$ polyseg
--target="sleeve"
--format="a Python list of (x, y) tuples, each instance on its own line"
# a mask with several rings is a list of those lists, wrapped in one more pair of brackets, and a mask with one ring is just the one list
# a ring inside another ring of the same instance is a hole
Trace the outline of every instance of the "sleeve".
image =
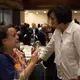
[(40, 54), (39, 58), (44, 59), (42, 60), (47, 61), (50, 56), (51, 56), (54, 51), (54, 41), (55, 43), (54, 39), (54, 35), (53, 33), (51, 40), (50, 41), (44, 49), (44, 50), (40, 52)]
[(11, 64), (9, 63), (7, 59), (4, 59), (4, 57), (0, 57), (0, 80), (13, 80), (14, 78), (15, 70)]
[(73, 36), (73, 38), (74, 44), (78, 53), (79, 57), (78, 60), (79, 58), (79, 67), (78, 72), (78, 76), (80, 76), (80, 27), (78, 30), (74, 31)]

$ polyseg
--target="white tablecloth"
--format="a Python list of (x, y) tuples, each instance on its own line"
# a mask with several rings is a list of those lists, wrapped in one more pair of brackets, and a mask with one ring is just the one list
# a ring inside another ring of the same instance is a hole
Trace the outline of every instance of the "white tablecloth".
[[(21, 43), (20, 46), (21, 49), (24, 53), (26, 57), (26, 59), (30, 59), (31, 55), (31, 50), (32, 46), (24, 45)], [(44, 48), (44, 46), (39, 47), (39, 51), (38, 49), (39, 53), (40, 55), (40, 53)]]

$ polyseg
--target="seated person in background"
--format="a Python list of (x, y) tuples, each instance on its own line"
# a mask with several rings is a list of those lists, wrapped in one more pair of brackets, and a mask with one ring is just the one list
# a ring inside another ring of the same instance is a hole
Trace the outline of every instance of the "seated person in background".
[(24, 45), (30, 45), (32, 33), (32, 29), (30, 28), (28, 23), (25, 24), (27, 25), (21, 25), (19, 37), (19, 39), (22, 43), (23, 42)]
[[(8, 26), (2, 25), (4, 26), (0, 26), (0, 80), (11, 80), (15, 79), (24, 80), (28, 78), (32, 71), (38, 59), (38, 56), (35, 54), (32, 55), (30, 63), (26, 66), (25, 65), (25, 69), (24, 69), (20, 72), (17, 71), (15, 67), (15, 63), (16, 63), (13, 57), (15, 53), (14, 53), (13, 49), (15, 48), (19, 48), (20, 44), (19, 46), (18, 36), (16, 31), (15, 28), (14, 28), (9, 25)], [(16, 77), (14, 76), (17, 75)]]
[(40, 32), (39, 30), (39, 33), (37, 35), (38, 39), (43, 47), (44, 46), (46, 45), (46, 36), (44, 32), (43, 31), (42, 29)]
[(19, 40), (19, 41), (24, 43), (24, 36), (26, 33), (26, 27), (23, 25), (21, 25), (20, 28)]
[(43, 24), (42, 27), (42, 28), (38, 33), (37, 35), (38, 39), (40, 42), (42, 46), (46, 46), (46, 41), (48, 41), (47, 28), (48, 30), (47, 24)]
[(35, 23), (32, 23), (32, 38), (34, 42), (38, 39), (37, 38), (38, 28), (37, 28)]

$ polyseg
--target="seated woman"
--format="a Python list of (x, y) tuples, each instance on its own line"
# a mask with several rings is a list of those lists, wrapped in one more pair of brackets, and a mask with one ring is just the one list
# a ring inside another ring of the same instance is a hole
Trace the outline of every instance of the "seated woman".
[[(29, 64), (24, 67), (26, 68), (24, 68), (20, 71), (19, 72), (15, 66), (16, 62), (13, 57), (14, 57), (14, 53), (15, 54), (13, 49), (15, 48), (19, 48), (20, 47), (18, 38), (19, 38), (15, 29), (15, 28), (12, 27), (8, 25), (9, 26), (1, 25), (0, 28), (0, 80), (11, 80), (15, 79), (24, 80), (28, 78), (32, 71), (34, 67), (38, 60), (38, 56), (35, 54), (32, 55), (31, 60)], [(16, 77), (14, 76), (17, 75)]]

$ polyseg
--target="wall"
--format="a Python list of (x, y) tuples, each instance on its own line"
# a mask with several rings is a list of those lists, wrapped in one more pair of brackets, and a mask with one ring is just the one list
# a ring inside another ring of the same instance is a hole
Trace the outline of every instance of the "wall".
[(12, 22), (12, 10), (5, 10), (4, 13), (4, 19), (6, 24), (11, 24)]
[(0, 9), (0, 23), (2, 20), (2, 11)]
[[(7, 24), (11, 24), (20, 25), (20, 10), (14, 10), (4, 9), (2, 13), (2, 10), (0, 10), (0, 23), (4, 18), (5, 23)], [(3, 13), (3, 18), (2, 16)], [(23, 17), (24, 17), (24, 16), (23, 15)]]
[[(37, 25), (38, 23), (42, 24), (47, 22), (47, 14), (42, 13), (42, 11), (39, 12), (39, 14), (36, 14), (36, 10), (32, 11), (29, 10), (30, 13), (26, 13), (23, 11), (21, 11), (21, 23), (24, 23), (25, 22), (30, 24), (31, 25), (34, 21)], [(77, 12), (79, 13), (74, 13), (73, 11), (73, 19), (76, 18), (80, 23), (80, 11)]]
[(21, 24), (25, 22), (25, 15), (24, 11), (20, 11), (20, 22)]
[(1, 11), (3, 10), (0, 10), (0, 22), (2, 22), (2, 14), (3, 14), (5, 23), (8, 24), (12, 23), (12, 10), (4, 10), (4, 12)]
[(73, 19), (75, 19), (76, 18), (80, 23), (80, 13), (73, 13)]
[(34, 12), (31, 12), (25, 13), (25, 22), (30, 24), (30, 27), (33, 22), (37, 24), (35, 25), (39, 24), (42, 24), (47, 23), (47, 15), (41, 12), (37, 12), (39, 13), (37, 15), (35, 10)]
[(20, 25), (20, 10), (12, 10), (12, 23), (16, 25)]

